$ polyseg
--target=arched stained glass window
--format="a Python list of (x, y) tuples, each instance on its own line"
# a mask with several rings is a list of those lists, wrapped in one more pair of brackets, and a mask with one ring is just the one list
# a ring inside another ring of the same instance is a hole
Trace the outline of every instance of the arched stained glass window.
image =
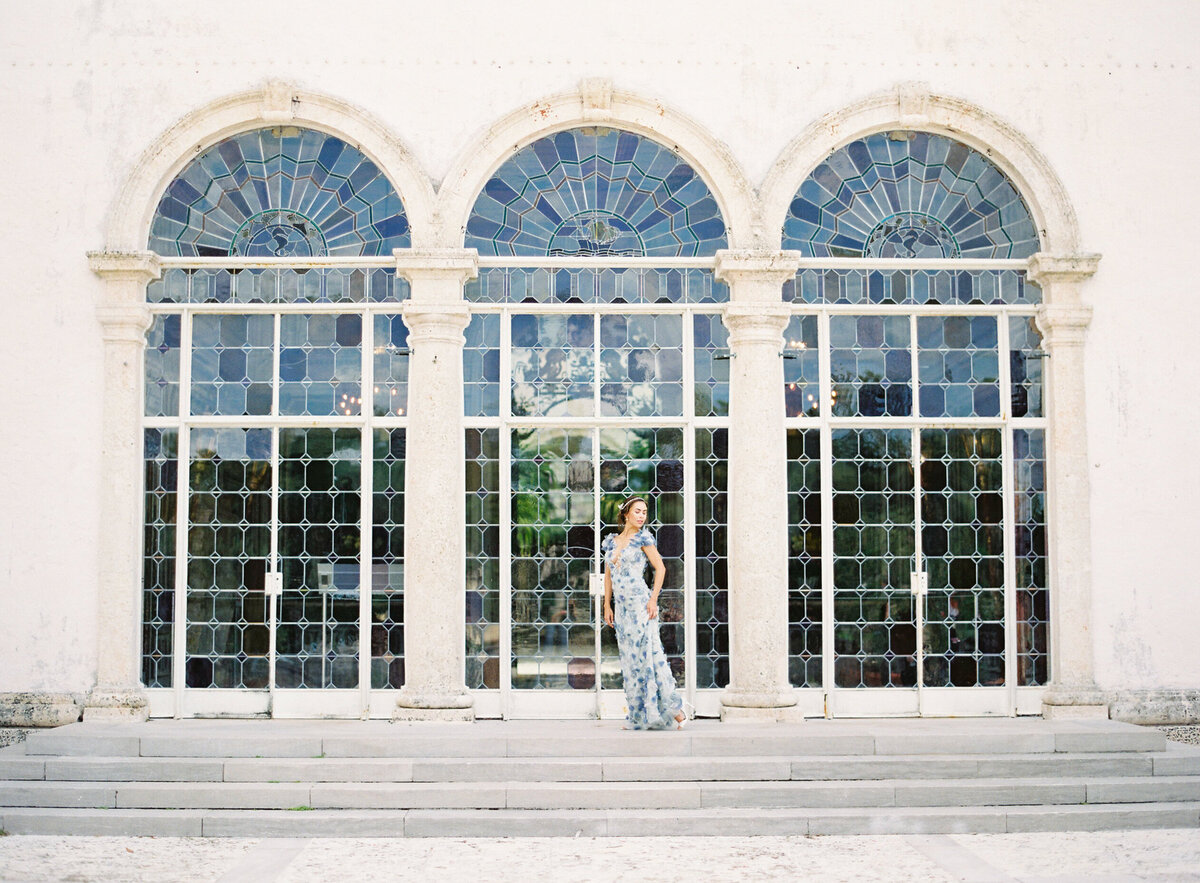
[(1037, 229), (1030, 212), (1010, 180), (986, 156), (961, 143), (939, 135), (919, 132), (876, 133), (844, 146), (819, 165), (802, 184), (790, 207), (783, 231), (783, 246), (816, 257), (939, 258), (1025, 258), (1038, 251)]
[(477, 248), (481, 255), (528, 256), (642, 256), (677, 257), (707, 256), (726, 246), (726, 230), (719, 208), (707, 185), (686, 162), (665, 146), (630, 132), (600, 127), (583, 127), (548, 135), (514, 154), (485, 185), (474, 206), (466, 228), (466, 246)]
[(189, 163), (166, 188), (151, 226), (149, 248), (160, 255), (262, 257), (380, 256), (410, 245), (409, 225), (401, 200), (384, 174), (362, 152), (333, 136), (317, 131), (291, 127), (255, 130), (226, 138)]

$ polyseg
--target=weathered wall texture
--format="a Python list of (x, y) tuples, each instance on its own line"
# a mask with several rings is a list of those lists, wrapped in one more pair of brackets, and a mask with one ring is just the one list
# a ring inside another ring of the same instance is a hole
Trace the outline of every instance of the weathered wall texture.
[(1082, 249), (1105, 255), (1084, 296), (1096, 309), (1087, 347), (1097, 679), (1105, 690), (1200, 687), (1200, 616), (1195, 559), (1200, 530), (1197, 385), (1194, 238), (1200, 181), (1193, 168), (1200, 132), (1197, 43), (1200, 6), (1175, 0), (1024, 2), (965, 6), (958, 0), (932, 0), (923, 4), (780, 2), (623, 2), (578, 10), (543, 2), (394, 4), (298, 0), (282, 5), (210, 0), (155, 4), (50, 0), (36, 4), (5, 4), (0, 16), (0, 154), (3, 251), (0, 336), (0, 487), (0, 691), (86, 691), (94, 680), (102, 358), (94, 307), (102, 285), (87, 269), (85, 251), (103, 247), (106, 213), (139, 155), (174, 121), (217, 98), (278, 78), (361, 105), (399, 135), (436, 183), (502, 114), (595, 76), (668, 104), (725, 142), (751, 182), (760, 183), (786, 144), (819, 116), (904, 81), (924, 81), (936, 93), (965, 97), (1011, 123), (1047, 157), (1066, 186), (1079, 218)]

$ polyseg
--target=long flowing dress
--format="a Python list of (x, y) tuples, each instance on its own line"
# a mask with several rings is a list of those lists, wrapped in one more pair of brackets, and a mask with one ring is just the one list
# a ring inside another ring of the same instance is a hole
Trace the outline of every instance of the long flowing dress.
[(616, 560), (616, 533), (604, 538), (602, 550), (612, 583), (615, 628), (628, 710), (628, 725), (633, 729), (657, 729), (675, 727), (675, 717), (683, 710), (671, 669), (662, 646), (658, 620), (650, 620), (646, 607), (651, 591), (644, 578), (648, 560), (642, 547), (655, 545), (655, 538), (650, 531), (643, 529), (633, 536)]

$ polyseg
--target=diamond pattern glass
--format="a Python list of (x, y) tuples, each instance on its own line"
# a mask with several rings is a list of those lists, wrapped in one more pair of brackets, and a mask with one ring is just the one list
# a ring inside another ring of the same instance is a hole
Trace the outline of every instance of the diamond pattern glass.
[(181, 339), (181, 316), (177, 314), (160, 314), (155, 317), (147, 334), (144, 363), (144, 412), (146, 417), (177, 417), (179, 413), (179, 390)]
[(582, 127), (559, 132), (542, 138), (516, 152), (496, 172), (477, 199), (467, 223), (465, 246), (477, 248), (481, 255), (664, 256), (674, 257), (710, 255), (727, 244), (725, 226), (710, 189), (688, 164), (667, 147), (630, 132), (600, 127)]
[(499, 430), (495, 428), (465, 429), (466, 472), (466, 686), (471, 689), (498, 689), (500, 685), (500, 565), (500, 495)]
[(594, 411), (595, 354), (594, 347), (595, 322), (592, 315), (544, 315), (513, 315), (511, 323), (512, 347), (512, 414), (519, 416), (591, 416)]
[(173, 651), (174, 595), (176, 572), (176, 539), (178, 468), (178, 429), (144, 429), (144, 495), (142, 629), (142, 681), (148, 687), (171, 687), (173, 683), (172, 663)]
[(1010, 316), (1008, 320), (1009, 326), (1009, 347), (1012, 413), (1012, 417), (1044, 417), (1043, 403), (1044, 395), (1043, 358), (1045, 354), (1041, 348), (1041, 337), (1033, 316)]
[(1023, 270), (911, 270), (813, 269), (802, 269), (782, 286), (784, 301), (815, 304), (860, 305), (878, 304), (915, 305), (931, 304), (954, 305), (1024, 305), (1041, 303), (1041, 290), (1028, 280)]
[(706, 314), (698, 313), (693, 316), (694, 409), (697, 417), (727, 417), (729, 410), (729, 361), (728, 332), (719, 314)]
[(653, 303), (723, 303), (729, 300), (728, 285), (715, 280), (712, 269), (690, 268), (529, 268), (483, 267), (476, 278), (466, 282), (463, 295), (467, 301), (487, 303), (610, 303), (646, 304)]
[(284, 588), (278, 604), (276, 685), (281, 688), (352, 688), (358, 686), (361, 481), (361, 432), (356, 428), (284, 428), (279, 430), (279, 556)]
[(1045, 452), (1045, 431), (1038, 429), (1014, 429), (1013, 433), (1014, 491), (1016, 533), (1017, 658), (1018, 684), (1022, 686), (1045, 685), (1049, 680), (1049, 595), (1047, 574)]
[(921, 316), (917, 319), (919, 411), (921, 417), (1000, 417), (999, 360), (996, 316)]
[(469, 417), (493, 417), (499, 415), (500, 393), (500, 327), (501, 317), (497, 314), (475, 314), (465, 332), (464, 361), (464, 414)]
[(403, 416), (407, 408), (409, 361), (408, 344), (408, 329), (400, 315), (376, 314), (374, 318), (373, 359), (373, 414), (378, 417), (389, 416)]
[(1004, 684), (1004, 571), (1001, 429), (922, 429), (921, 434), (921, 538), (923, 562), (928, 582), (924, 616), (924, 685), (934, 687), (1000, 686)]
[(785, 412), (788, 417), (819, 416), (821, 407), (819, 355), (818, 342), (818, 324), (816, 315), (792, 316), (784, 334), (784, 384)]
[(915, 552), (915, 501), (911, 429), (853, 429), (832, 429), (833, 481), (834, 608), (835, 684), (839, 687), (911, 687), (916, 685), (916, 632), (910, 584)]
[(372, 521), (371, 678), (372, 689), (400, 688), (405, 680), (404, 649), (404, 501), (406, 454), (406, 431), (401, 428), (375, 429), (373, 433)]
[(164, 270), (161, 278), (150, 283), (147, 288), (147, 300), (151, 303), (212, 303), (233, 304), (292, 303), (395, 302), (408, 298), (410, 291), (409, 283), (404, 278), (397, 278), (392, 268), (307, 268), (195, 269), (171, 267)]
[(783, 230), (783, 247), (814, 257), (939, 258), (1025, 258), (1039, 250), (1037, 228), (1028, 209), (1013, 184), (987, 157), (962, 143), (940, 135), (921, 132), (895, 131), (870, 134), (835, 151), (810, 174), (793, 198)]
[(193, 317), (191, 384), (191, 411), (193, 415), (236, 416), (267, 415), (272, 409), (274, 366), (274, 316), (261, 314), (242, 314), (224, 315), (203, 314)]
[(272, 433), (267, 429), (197, 427), (190, 433), (187, 593), (186, 686), (196, 688), (234, 688), (265, 689), (269, 686), (267, 605), (263, 589), (271, 547)]
[(149, 249), (161, 255), (208, 256), (287, 257), (391, 255), (393, 249), (411, 245), (409, 226), (401, 201), (385, 175), (363, 153), (334, 136), (312, 130), (280, 126), (245, 132), (226, 138), (191, 161), (166, 188), (151, 224)]
[(357, 416), (362, 410), (361, 369), (362, 316), (358, 314), (305, 314), (287, 313), (281, 316), (279, 371), (279, 413), (289, 416)]
[(822, 603), (820, 431), (816, 429), (788, 429), (787, 434), (787, 483), (789, 563), (789, 645), (788, 658), (789, 680), (794, 687), (822, 687)]
[(695, 536), (696, 600), (696, 685), (698, 689), (722, 688), (729, 684), (728, 544), (728, 428), (696, 428), (695, 433), (695, 496), (696, 518)]
[(627, 314), (603, 315), (600, 319), (600, 407), (603, 416), (681, 416), (683, 409), (683, 360), (682, 315)]
[(899, 315), (859, 316), (835, 315), (830, 318), (830, 348), (832, 412), (834, 416), (910, 416), (912, 411), (912, 366), (910, 348), (911, 333), (909, 317)]

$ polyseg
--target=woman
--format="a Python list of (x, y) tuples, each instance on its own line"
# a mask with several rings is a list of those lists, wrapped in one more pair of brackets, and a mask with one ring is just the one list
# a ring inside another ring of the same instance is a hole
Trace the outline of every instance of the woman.
[[(671, 727), (682, 729), (686, 718), (670, 667), (661, 643), (658, 626), (658, 597), (664, 581), (666, 570), (652, 534), (644, 528), (648, 510), (644, 498), (633, 497), (625, 501), (619, 512), (620, 532), (608, 535), (602, 543), (605, 566), (604, 620), (610, 626), (615, 627), (628, 709), (627, 729), (659, 729)], [(647, 586), (643, 574), (648, 561), (654, 572), (653, 590)], [(616, 616), (613, 605), (615, 594)]]

